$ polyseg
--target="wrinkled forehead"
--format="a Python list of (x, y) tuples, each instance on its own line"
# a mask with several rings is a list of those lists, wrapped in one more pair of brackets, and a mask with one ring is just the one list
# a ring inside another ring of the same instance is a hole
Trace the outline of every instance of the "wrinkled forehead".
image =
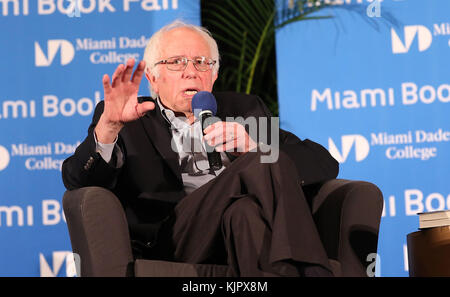
[(161, 39), (161, 50), (160, 54), (162, 59), (175, 56), (185, 56), (189, 57), (200, 56), (211, 57), (211, 50), (207, 41), (200, 33), (192, 29), (188, 28), (176, 28), (164, 33)]

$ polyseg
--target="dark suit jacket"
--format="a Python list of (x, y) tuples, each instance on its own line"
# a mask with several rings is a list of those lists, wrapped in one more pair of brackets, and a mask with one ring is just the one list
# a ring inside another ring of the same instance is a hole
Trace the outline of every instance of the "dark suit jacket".
[[(93, 133), (95, 126), (103, 111), (104, 105), (101, 101), (97, 106), (86, 138), (79, 146), (73, 156), (65, 160), (62, 167), (62, 175), (64, 184), (68, 190), (89, 186), (100, 186), (110, 189), (118, 196), (124, 207), (131, 228), (140, 225), (157, 226), (170, 212), (176, 203), (185, 196), (177, 154), (171, 150), (171, 134), (169, 125), (162, 116), (157, 103), (154, 110), (150, 111), (140, 119), (125, 124), (119, 135), (118, 142), (124, 156), (124, 165), (118, 169), (105, 162), (96, 149)], [(296, 166), (300, 178), (299, 182), (304, 186), (319, 183), (336, 177), (338, 173), (338, 164), (325, 148), (320, 145), (309, 140), (301, 140), (290, 132), (280, 130), (279, 142), (281, 150), (285, 151), (292, 159)], [(270, 112), (258, 96), (247, 95), (229, 92), (215, 93), (218, 108), (216, 116), (223, 120), (227, 117), (271, 117)], [(154, 100), (149, 97), (140, 97), (139, 100)], [(236, 157), (228, 155), (232, 162)]]

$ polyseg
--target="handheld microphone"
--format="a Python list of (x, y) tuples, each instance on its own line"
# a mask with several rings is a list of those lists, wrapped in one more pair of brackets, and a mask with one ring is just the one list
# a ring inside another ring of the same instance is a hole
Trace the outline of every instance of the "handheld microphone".
[[(213, 94), (209, 92), (205, 91), (200, 91), (193, 96), (192, 103), (192, 109), (196, 118), (200, 119), (202, 130), (203, 135), (205, 135), (204, 130), (206, 127), (213, 123), (210, 119), (208, 122), (208, 119), (216, 115), (217, 109), (217, 103), (215, 98)], [(222, 167), (222, 163), (220, 154), (212, 147), (205, 141), (206, 150), (210, 168), (214, 170), (218, 170)]]

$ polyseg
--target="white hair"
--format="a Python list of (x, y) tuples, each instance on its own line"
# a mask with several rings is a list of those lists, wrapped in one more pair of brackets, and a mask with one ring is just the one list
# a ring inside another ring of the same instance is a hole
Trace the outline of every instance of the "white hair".
[[(143, 59), (146, 63), (146, 67), (145, 72), (156, 77), (159, 77), (159, 73), (158, 69), (155, 65), (161, 58), (162, 47), (161, 43), (163, 35), (167, 32), (177, 28), (186, 28), (196, 32), (200, 34), (205, 40), (210, 48), (211, 58), (217, 62), (214, 65), (212, 70), (214, 75), (218, 73), (219, 67), (219, 60), (220, 58), (217, 43), (213, 38), (211, 34), (207, 29), (203, 27), (185, 23), (180, 20), (175, 20), (175, 21), (163, 27), (158, 31), (152, 35), (148, 42), (145, 50)], [(149, 87), (152, 96), (154, 99), (157, 95), (154, 91), (150, 82)]]

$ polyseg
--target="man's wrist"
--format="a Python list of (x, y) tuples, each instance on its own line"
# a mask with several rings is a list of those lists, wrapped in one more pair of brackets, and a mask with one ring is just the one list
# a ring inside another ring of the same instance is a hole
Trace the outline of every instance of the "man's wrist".
[(100, 119), (94, 131), (95, 134), (98, 141), (99, 142), (105, 144), (109, 144), (114, 143), (115, 139), (116, 140), (119, 133), (123, 126), (123, 123), (117, 122), (110, 122), (106, 120), (102, 117), (100, 117)]
[[(96, 152), (98, 152), (106, 163), (110, 163), (114, 154), (113, 154), (118, 138), (117, 136), (113, 143), (103, 143), (98, 140), (95, 131), (93, 136), (96, 144)], [(121, 157), (122, 156), (121, 152), (119, 152)], [(117, 151), (116, 154), (118, 153)], [(117, 163), (116, 161), (115, 164)]]

